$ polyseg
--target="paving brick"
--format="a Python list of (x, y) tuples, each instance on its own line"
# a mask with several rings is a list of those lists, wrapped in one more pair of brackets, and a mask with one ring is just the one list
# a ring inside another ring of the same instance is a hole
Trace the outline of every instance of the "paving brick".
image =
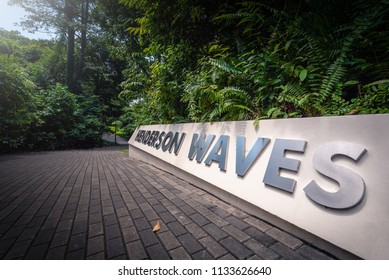
[(159, 242), (157, 236), (156, 238), (156, 234), (151, 230), (142, 230), (144, 231), (139, 231), (138, 233), (145, 247), (146, 247), (150, 246)]
[(251, 250), (258, 256), (262, 259), (268, 260), (279, 259), (280, 257), (279, 255), (262, 244), (256, 240), (250, 239), (244, 243), (245, 246)]
[(126, 244), (126, 248), (129, 259), (134, 260), (139, 260), (146, 259), (147, 257), (147, 255), (142, 243), (141, 242), (139, 239), (138, 241), (134, 241)]
[[(37, 217), (37, 216), (33, 218), (28, 225), (28, 227), (42, 226), (43, 225), (46, 218), (45, 216), (41, 216)], [(0, 236), (1, 234), (1, 228), (0, 230)], [(11, 223), (10, 226), (12, 225)]]
[(201, 250), (203, 251), (200, 251), (192, 255), (193, 259), (198, 260), (211, 260), (215, 259), (205, 250)]
[(123, 255), (116, 256), (110, 259), (111, 260), (127, 260), (128, 259), (126, 255), (125, 254), (121, 254)]
[(122, 255), (126, 253), (124, 248), (125, 248), (121, 237), (119, 237), (107, 241), (106, 250), (107, 257), (108, 259), (112, 259), (115, 257)]
[(157, 213), (154, 210), (150, 209), (152, 210), (148, 210), (144, 212), (144, 214), (147, 220), (149, 221), (158, 220), (160, 218)]
[(160, 243), (158, 243), (146, 248), (147, 251), (151, 260), (169, 260), (170, 258), (170, 257)]
[(200, 242), (215, 259), (216, 259), (228, 253), (226, 249), (223, 247), (215, 240), (212, 237), (208, 236), (198, 240), (200, 241)]
[(275, 239), (287, 246), (293, 250), (294, 250), (301, 246), (303, 243), (302, 241), (296, 238), (291, 235), (276, 228), (269, 229), (266, 233)]
[[(115, 212), (115, 211), (114, 207), (110, 206), (108, 207), (103, 207), (102, 211), (104, 216), (111, 215), (115, 215), (116, 217)], [(115, 223), (114, 221), (113, 223)]]
[(175, 215), (181, 212), (181, 211), (177, 206), (173, 205), (170, 205), (166, 206), (166, 207), (171, 214)]
[(174, 249), (168, 252), (173, 260), (190, 260), (192, 259), (187, 252), (183, 247), (179, 247), (179, 248)]
[(94, 237), (88, 239), (87, 242), (87, 255), (93, 255), (97, 253), (102, 252), (105, 250), (104, 241), (104, 236), (102, 235)]
[(167, 224), (171, 222), (176, 221), (176, 218), (169, 212), (162, 212), (164, 213), (160, 213), (159, 215), (163, 221)]
[(34, 239), (38, 232), (40, 228), (41, 227), (35, 227), (31, 228), (27, 228), (23, 231), (19, 237), (18, 236), (17, 242), (23, 241), (31, 239)]
[(118, 220), (115, 214), (108, 214), (110, 215), (105, 215), (104, 218), (104, 222), (105, 226), (114, 225), (112, 224), (117, 224), (118, 222)]
[(88, 229), (88, 224), (85, 222), (76, 222), (73, 224), (72, 233), (73, 234), (86, 233)]
[(187, 231), (179, 222), (175, 221), (176, 222), (172, 222), (168, 224), (167, 223), (168, 228), (172, 231), (175, 236), (179, 236), (184, 234), (188, 232)]
[(197, 239), (199, 239), (203, 237), (207, 236), (207, 233), (200, 227), (196, 224), (194, 223), (189, 224), (185, 225), (185, 227), (188, 231), (189, 232)]
[(139, 204), (139, 207), (145, 212), (149, 210), (153, 210), (153, 209), (149, 203), (143, 203)]
[(218, 241), (224, 238), (228, 237), (228, 234), (222, 230), (214, 224), (209, 224), (203, 227), (203, 229), (217, 241)]
[(230, 237), (228, 237), (220, 241), (220, 245), (221, 244), (230, 252), (236, 257), (239, 259), (246, 259), (252, 255), (253, 255), (253, 253), (240, 243), (234, 239)]
[(56, 228), (56, 232), (66, 231), (70, 231), (71, 227), (72, 227), (73, 221), (74, 220), (70, 219), (68, 220), (60, 221)]
[(283, 244), (279, 242), (277, 242), (270, 247), (270, 249), (274, 251), (278, 254), (284, 259), (289, 260), (302, 260), (307, 258), (304, 258), (304, 257)]
[(143, 197), (137, 197), (133, 199), (135, 200), (137, 204), (146, 203), (147, 203), (147, 200)]
[(8, 250), (8, 249), (12, 247), (13, 244), (16, 239), (17, 238), (12, 238), (10, 239), (0, 240), (0, 257), (3, 258)]
[(252, 217), (248, 217), (243, 220), (243, 221), (252, 226), (258, 229), (263, 232), (265, 232), (271, 229), (272, 227), (272, 226), (256, 218)]
[(65, 259), (66, 247), (67, 246), (62, 246), (58, 247), (49, 249), (48, 254), (47, 252), (46, 259), (49, 260), (61, 260)]
[(241, 210), (236, 208), (230, 208), (232, 209), (228, 212), (239, 219), (244, 220), (244, 219), (249, 217), (249, 215)]
[(304, 257), (311, 260), (328, 260), (332, 259), (327, 255), (313, 248), (306, 245), (304, 245), (299, 248), (298, 248), (297, 252)]
[[(113, 150), (101, 149), (53, 152), (36, 154), (25, 156), (7, 156), (11, 161), (0, 157), (0, 210), (0, 224), (0, 258), (27, 259), (210, 259), (262, 259), (293, 258), (328, 259), (330, 255), (316, 249), (287, 233), (283, 232), (204, 191), (172, 175)], [(154, 233), (151, 228), (159, 219), (161, 226), (160, 232)]]
[(15, 226), (8, 230), (2, 237), (2, 239), (15, 238), (20, 236), (25, 229), (27, 227), (23, 226)]
[(77, 234), (70, 237), (69, 245), (68, 250), (69, 251), (73, 251), (81, 249), (86, 247), (86, 233), (80, 233), (82, 234)]
[(104, 231), (103, 223), (97, 223), (89, 225), (89, 231), (88, 233), (89, 237), (93, 237), (96, 236), (101, 235), (105, 232)]
[(61, 219), (61, 221), (69, 220), (73, 220), (75, 218), (76, 210), (68, 210), (70, 211), (66, 211), (62, 214)]
[(102, 217), (101, 213), (91, 213), (89, 217), (89, 224), (99, 223), (102, 222)]
[(210, 222), (209, 220), (199, 213), (196, 213), (190, 216), (190, 218), (200, 226), (203, 226), (209, 224)]
[(171, 202), (176, 205), (176, 206), (180, 208), (181, 207), (187, 205), (186, 202), (179, 198), (173, 198), (175, 199), (171, 199)]
[(272, 244), (273, 244), (277, 241), (275, 239), (268, 235), (253, 227), (246, 228), (244, 232), (251, 236), (254, 239), (268, 247), (269, 246)]
[(248, 260), (261, 260), (263, 259), (257, 256), (258, 255), (253, 255), (253, 256), (248, 258)]
[(45, 259), (46, 252), (49, 247), (49, 243), (45, 243), (43, 244), (42, 244), (30, 247), (25, 257), (25, 259), (30, 260), (41, 260)]
[(135, 218), (134, 223), (138, 231), (141, 231), (146, 229), (150, 229), (150, 230), (152, 229), (150, 223), (144, 218), (138, 218), (140, 219), (136, 219)]
[(106, 240), (115, 239), (113, 238), (121, 237), (121, 232), (120, 228), (118, 224), (112, 224), (114, 225), (107, 226), (105, 229), (105, 234)]
[(121, 228), (125, 228), (131, 226), (133, 226), (134, 225), (132, 219), (128, 216), (129, 217), (124, 216), (126, 217), (120, 217), (119, 219), (119, 223)]
[(27, 252), (32, 241), (30, 240), (26, 240), (24, 241), (15, 243), (5, 256), (5, 260), (6, 259), (12, 260), (11, 259), (23, 258)]
[(133, 220), (135, 219), (142, 218), (144, 217), (143, 212), (142, 213), (141, 209), (138, 208), (130, 210), (130, 214)]
[(70, 233), (70, 231), (63, 231), (55, 233), (55, 234), (51, 243), (51, 246), (52, 248), (62, 246), (67, 244), (69, 239)]
[(180, 224), (184, 225), (184, 226), (193, 222), (189, 217), (182, 213), (178, 213), (175, 217), (179, 222)]
[(181, 245), (177, 238), (170, 232), (169, 231), (158, 234), (158, 236), (162, 242), (165, 248), (169, 251), (180, 246)]
[(33, 244), (36, 245), (37, 245), (50, 242), (55, 233), (55, 228), (51, 228), (53, 229), (43, 230), (39, 231), (35, 239), (34, 240)]
[(239, 229), (235, 227), (232, 225), (228, 225), (224, 227), (221, 229), (240, 242), (243, 242), (251, 238), (250, 237), (250, 236)]
[(216, 207), (212, 209), (212, 213), (213, 212), (220, 217), (224, 218), (229, 216), (232, 215), (228, 212), (218, 207)]
[(126, 217), (130, 216), (128, 209), (124, 206), (120, 208), (116, 208), (116, 212), (118, 217)]
[(140, 238), (136, 229), (135, 226), (130, 226), (132, 227), (123, 228), (122, 230), (123, 238), (125, 242), (126, 243), (131, 242), (137, 240), (141, 239)]
[(188, 205), (184, 205), (184, 206), (179, 207), (183, 213), (184, 212), (187, 215), (191, 215), (197, 213), (197, 211)]
[[(221, 227), (225, 226), (229, 224), (229, 222), (228, 222), (214, 213), (212, 212), (204, 216), (214, 224), (219, 227)], [(203, 215), (203, 212), (199, 212), (202, 213)]]
[(81, 249), (80, 249), (67, 253), (65, 259), (68, 260), (84, 260), (85, 258), (85, 249), (83, 248)]
[(241, 220), (233, 216), (228, 216), (230, 217), (226, 217), (225, 220), (232, 224), (234, 226), (241, 230), (244, 230), (249, 227), (249, 225)]
[(166, 208), (166, 207), (159, 203), (160, 204), (154, 205), (153, 204), (153, 208), (156, 212), (157, 213), (160, 215), (161, 215), (161, 213), (168, 211)]
[(93, 255), (87, 256), (87, 260), (105, 260), (105, 256), (104, 252), (101, 252)]
[(186, 234), (178, 237), (178, 239), (190, 255), (204, 248), (202, 246), (191, 234)]
[(147, 199), (148, 203), (153, 206), (156, 205), (158, 205), (160, 203), (157, 197), (157, 196), (154, 198)]
[(122, 201), (120, 195), (119, 197), (120, 201), (115, 201), (115, 199), (113, 203), (114, 209), (119, 209), (124, 208), (125, 210), (125, 203)]
[(219, 258), (218, 260), (234, 260), (238, 259), (231, 254), (229, 253)]

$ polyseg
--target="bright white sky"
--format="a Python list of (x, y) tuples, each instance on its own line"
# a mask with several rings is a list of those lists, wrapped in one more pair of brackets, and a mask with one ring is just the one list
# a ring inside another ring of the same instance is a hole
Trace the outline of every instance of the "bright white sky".
[(36, 32), (33, 34), (23, 30), (21, 26), (15, 26), (15, 22), (16, 23), (20, 22), (20, 19), (24, 17), (25, 13), (23, 9), (17, 6), (8, 6), (8, 0), (0, 0), (0, 28), (3, 28), (9, 31), (12, 30), (16, 30), (20, 32), (24, 36), (33, 39), (51, 39), (50, 35), (46, 33)]

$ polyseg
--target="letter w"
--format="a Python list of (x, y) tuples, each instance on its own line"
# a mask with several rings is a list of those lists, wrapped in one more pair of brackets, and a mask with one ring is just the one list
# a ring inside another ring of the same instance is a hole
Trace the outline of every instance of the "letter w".
[(206, 153), (209, 148), (215, 137), (215, 135), (211, 134), (205, 139), (205, 134), (200, 134), (199, 138), (197, 133), (193, 134), (192, 140), (188, 157), (190, 160), (194, 160), (193, 159), (196, 154), (196, 161), (200, 163), (203, 159)]

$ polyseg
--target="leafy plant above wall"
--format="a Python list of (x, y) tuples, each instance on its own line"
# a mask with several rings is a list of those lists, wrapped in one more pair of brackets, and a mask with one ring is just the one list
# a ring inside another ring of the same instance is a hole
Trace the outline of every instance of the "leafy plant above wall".
[[(389, 64), (388, 55), (388, 37), (377, 36), (387, 34), (389, 6), (384, 0), (366, 3), (362, 1), (348, 1), (340, 3), (336, 1), (315, 1), (285, 4), (284, 6), (270, 1), (266, 3), (246, 2), (239, 4), (236, 13), (224, 11), (213, 19), (226, 28), (235, 27), (239, 32), (234, 33), (235, 40), (231, 42), (231, 36), (213, 43), (209, 51), (209, 58), (201, 60), (199, 70), (187, 80), (186, 91), (183, 100), (189, 104), (189, 117), (193, 120), (209, 121), (231, 119), (250, 119), (331, 115), (342, 115), (352, 113), (387, 112), (389, 103), (385, 102), (387, 94), (386, 80), (389, 76), (387, 70)], [(231, 101), (229, 94), (231, 88), (240, 89)], [(214, 98), (222, 93), (225, 98)], [(378, 74), (376, 69), (382, 69)], [(235, 5), (230, 10), (236, 9)]]

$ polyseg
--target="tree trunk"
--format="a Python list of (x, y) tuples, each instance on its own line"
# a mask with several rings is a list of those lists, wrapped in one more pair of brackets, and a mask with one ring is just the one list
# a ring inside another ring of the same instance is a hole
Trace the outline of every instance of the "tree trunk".
[(75, 92), (76, 88), (74, 76), (75, 68), (75, 29), (74, 25), (75, 15), (74, 6), (71, 0), (67, 0), (65, 3), (65, 15), (67, 27), (67, 34), (68, 38), (67, 49), (67, 85), (70, 91)]
[(89, 16), (89, 7), (90, 1), (88, 0), (84, 0), (82, 4), (81, 19), (81, 45), (79, 61), (77, 67), (75, 75), (75, 83), (78, 83), (82, 75), (84, 67), (85, 59), (85, 52), (87, 44), (87, 31)]

